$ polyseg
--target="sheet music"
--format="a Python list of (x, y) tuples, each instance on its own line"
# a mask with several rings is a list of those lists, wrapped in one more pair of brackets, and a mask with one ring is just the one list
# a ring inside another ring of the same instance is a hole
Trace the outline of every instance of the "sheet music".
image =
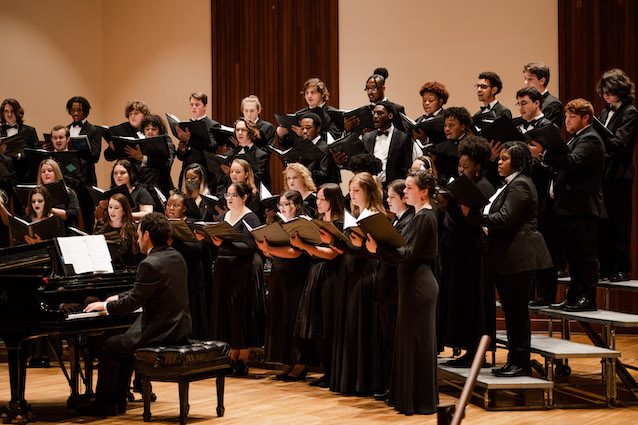
[(62, 260), (65, 265), (72, 265), (75, 274), (90, 273), (114, 273), (112, 261), (104, 235), (92, 235), (90, 236), (81, 236), (57, 238), (57, 242), (60, 249)]

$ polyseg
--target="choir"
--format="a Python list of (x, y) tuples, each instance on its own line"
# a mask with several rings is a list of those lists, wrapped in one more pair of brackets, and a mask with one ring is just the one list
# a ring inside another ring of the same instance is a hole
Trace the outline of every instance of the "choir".
[[(508, 364), (492, 371), (498, 376), (531, 376), (529, 304), (573, 311), (596, 310), (595, 288), (599, 277), (617, 281), (630, 279), (631, 192), (634, 178), (633, 150), (638, 132), (638, 113), (634, 103), (634, 84), (622, 70), (612, 69), (602, 76), (596, 89), (608, 106), (598, 116), (587, 99), (571, 99), (565, 106), (548, 92), (549, 68), (539, 61), (523, 66), (524, 87), (516, 93), (518, 119), (496, 99), (504, 84), (495, 72), (480, 72), (475, 87), (481, 108), (473, 115), (463, 106), (446, 107), (450, 92), (441, 82), (429, 81), (419, 88), (424, 114), (412, 122), (402, 106), (384, 96), (389, 74), (385, 68), (375, 69), (364, 85), (370, 104), (353, 111), (340, 111), (328, 105), (330, 91), (319, 78), (308, 78), (301, 92), (308, 106), (292, 114), (278, 116), (276, 126), (260, 118), (261, 102), (254, 94), (243, 99), (240, 116), (231, 130), (206, 116), (208, 96), (200, 91), (189, 95), (191, 121), (167, 124), (142, 101), (134, 99), (125, 106), (126, 123), (98, 128), (87, 121), (91, 106), (85, 97), (71, 97), (65, 107), (74, 122), (56, 127), (40, 142), (34, 128), (24, 124), (25, 112), (16, 99), (4, 99), (0, 119), (0, 245), (35, 243), (42, 237), (19, 236), (13, 226), (16, 216), (31, 224), (48, 219), (57, 236), (71, 235), (77, 227), (88, 233), (103, 234), (115, 250), (117, 267), (135, 267), (143, 258), (137, 243), (137, 222), (152, 211), (165, 213), (174, 229), (169, 242), (185, 259), (188, 270), (188, 298), (194, 338), (224, 340), (232, 346), (233, 375), (247, 375), (250, 347), (264, 347), (265, 360), (285, 365), (277, 380), (304, 381), (309, 367), (323, 368), (323, 375), (309, 383), (342, 394), (377, 397), (404, 414), (432, 414), (438, 404), (437, 355), (447, 346), (464, 353), (446, 363), (459, 368), (470, 366), (481, 334), (495, 335), (495, 287), (505, 314), (509, 345)], [(113, 163), (109, 190), (96, 188), (95, 168), (105, 139), (104, 159)], [(271, 189), (270, 161), (284, 161), (283, 194), (266, 197), (260, 187)], [(556, 304), (556, 275), (567, 267), (571, 281), (564, 301)], [(182, 162), (178, 185), (174, 185), (169, 173), (175, 157)], [(340, 187), (344, 169), (355, 174)], [(20, 187), (30, 183), (28, 196), (20, 196)], [(566, 143), (560, 136), (562, 125), (571, 138)], [(167, 129), (178, 139), (175, 147)], [(374, 220), (383, 216), (389, 226)]]

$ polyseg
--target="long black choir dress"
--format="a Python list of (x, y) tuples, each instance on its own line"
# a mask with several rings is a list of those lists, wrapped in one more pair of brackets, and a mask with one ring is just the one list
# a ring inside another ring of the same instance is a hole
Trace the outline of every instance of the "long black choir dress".
[[(489, 278), (488, 243), (487, 236), (480, 225), (470, 224), (453, 198), (452, 199), (448, 202), (444, 219), (440, 250), (442, 265), (440, 285), (439, 309), (442, 333), (439, 346), (443, 345), (472, 351), (476, 349), (481, 336), (488, 333), (494, 340), (495, 324), (495, 310), (494, 287)], [(482, 177), (475, 184), (488, 199), (493, 195), (494, 189), (487, 179)]]
[(338, 277), (333, 284), (334, 296), (334, 326), (333, 353), (330, 390), (346, 394), (366, 395), (383, 391), (387, 388), (383, 379), (381, 334), (375, 297), (375, 282), (378, 263), (364, 248), (357, 248), (350, 244), (341, 244), (337, 246), (345, 251)]
[[(245, 236), (242, 241), (230, 241), (226, 240), (220, 245), (214, 269), (210, 326), (211, 339), (228, 342), (233, 349), (244, 349), (252, 347), (260, 347), (264, 344), (265, 301), (262, 258), (257, 254), (257, 247), (253, 237), (243, 223), (244, 221), (253, 228), (260, 226), (260, 221), (254, 213), (250, 212), (237, 221), (233, 227)], [(220, 221), (224, 220), (225, 213), (220, 217)]]
[(272, 267), (268, 287), (269, 291), (267, 305), (266, 326), (264, 356), (266, 361), (275, 362), (291, 365), (302, 362), (302, 350), (300, 342), (294, 335), (295, 326), (300, 299), (303, 291), (305, 281), (309, 271), (311, 263), (310, 258), (305, 253), (294, 259), (273, 257)]
[[(309, 340), (322, 341), (322, 347), (315, 348), (325, 348), (331, 353), (318, 353), (326, 373), (330, 373), (334, 328), (334, 284), (339, 275), (342, 258), (339, 254), (334, 259), (330, 260), (312, 257), (310, 269), (307, 274), (299, 304), (295, 328), (295, 336), (304, 340), (309, 344), (304, 346), (311, 346)], [(318, 360), (310, 352), (306, 352), (304, 360), (306, 364)], [(343, 230), (343, 219), (332, 222), (339, 230)]]
[(379, 246), (377, 252), (384, 260), (399, 263), (397, 271), (399, 290), (398, 308), (391, 382), (390, 387), (389, 400), (399, 412), (406, 414), (431, 414), (437, 412), (438, 398), (436, 324), (436, 310), (438, 295), (438, 285), (431, 268), (437, 254), (437, 226), (436, 215), (431, 209), (422, 208), (405, 228), (403, 234), (408, 245), (398, 248)]

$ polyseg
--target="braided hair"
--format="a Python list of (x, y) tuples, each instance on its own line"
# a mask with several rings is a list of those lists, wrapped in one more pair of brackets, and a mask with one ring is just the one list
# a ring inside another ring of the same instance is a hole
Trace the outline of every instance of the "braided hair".
[(508, 142), (503, 145), (503, 150), (507, 150), (511, 158), (511, 167), (516, 171), (529, 176), (531, 174), (533, 163), (533, 159), (530, 151), (527, 145), (522, 142)]

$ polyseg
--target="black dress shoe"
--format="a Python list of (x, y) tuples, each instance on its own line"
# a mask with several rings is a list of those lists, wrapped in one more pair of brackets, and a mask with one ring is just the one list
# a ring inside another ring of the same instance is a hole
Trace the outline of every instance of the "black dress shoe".
[(586, 297), (580, 297), (576, 302), (567, 304), (564, 308), (564, 311), (574, 312), (591, 311), (597, 311), (597, 305), (595, 301), (591, 300)]
[(510, 367), (502, 370), (496, 370), (492, 371), (493, 374), (500, 377), (506, 377), (527, 376), (532, 376), (532, 371), (531, 367), (522, 367), (514, 365), (510, 365)]
[(329, 378), (325, 374), (319, 378), (314, 380), (309, 383), (310, 386), (325, 388), (329, 387)]
[(550, 304), (549, 307), (551, 309), (560, 310), (564, 310), (564, 308), (568, 305), (568, 301), (566, 299), (559, 303)]
[(84, 406), (79, 406), (76, 411), (82, 416), (106, 417), (107, 416), (116, 416), (118, 413), (118, 407), (116, 403), (102, 403), (95, 402)]
[(287, 382), (293, 382), (305, 380), (308, 371), (307, 367), (303, 367), (305, 368), (296, 376), (293, 376), (289, 374), (283, 380)]
[(552, 304), (551, 302), (541, 297), (539, 297), (536, 299), (528, 302), (529, 307), (546, 307)]
[(245, 363), (241, 360), (237, 360), (234, 364), (232, 372), (232, 376), (246, 376), (248, 373), (248, 369), (249, 369)]
[(389, 390), (386, 390), (386, 391), (378, 393), (374, 393), (373, 396), (374, 399), (381, 401), (387, 401), (389, 394)]
[(496, 373), (507, 369), (511, 367), (511, 364), (508, 362), (503, 366), (499, 368), (496, 368), (492, 369), (491, 373), (496, 374)]
[(629, 281), (630, 277), (629, 273), (623, 272), (618, 272), (609, 277), (609, 281), (612, 282), (616, 282)]

